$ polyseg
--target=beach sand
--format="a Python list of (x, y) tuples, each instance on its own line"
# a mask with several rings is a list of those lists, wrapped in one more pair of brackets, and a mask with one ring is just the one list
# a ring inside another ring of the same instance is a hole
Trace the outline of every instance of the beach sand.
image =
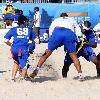
[[(63, 79), (61, 75), (61, 71), (63, 64), (64, 56), (65, 54), (63, 50), (63, 47), (59, 48), (53, 52), (53, 54), (49, 57), (40, 70), (39, 73), (34, 81), (18, 81), (14, 83), (11, 82), (11, 70), (13, 63), (13, 59), (11, 58), (10, 49), (7, 45), (0, 45), (0, 100), (99, 100), (100, 98), (100, 79), (96, 79), (96, 74), (95, 65), (90, 62), (87, 62), (84, 58), (80, 58), (80, 60), (82, 67), (83, 73), (86, 78), (86, 81), (82, 82), (79, 82), (77, 79), (77, 72), (73, 64), (71, 66), (68, 74), (68, 78), (67, 79)], [(47, 45), (46, 43), (36, 44), (36, 48), (34, 52), (30, 57), (29, 59), (30, 63), (29, 73), (31, 73), (34, 68), (37, 64), (38, 61), (40, 57), (44, 52), (44, 51), (47, 47)], [(100, 45), (97, 45), (99, 46), (95, 49), (94, 50), (96, 53), (97, 55), (100, 51)]]

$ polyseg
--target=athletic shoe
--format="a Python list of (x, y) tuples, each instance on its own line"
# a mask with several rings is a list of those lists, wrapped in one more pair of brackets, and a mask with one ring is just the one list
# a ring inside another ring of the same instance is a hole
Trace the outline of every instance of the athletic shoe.
[(30, 75), (29, 77), (32, 79), (34, 79), (38, 72), (38, 69), (35, 69)]
[(69, 70), (69, 66), (71, 66), (66, 63), (64, 63), (64, 65), (62, 69), (62, 76), (63, 78), (67, 78), (67, 74)]
[(17, 81), (15, 79), (11, 79), (11, 83), (13, 83)]
[(100, 74), (97, 74), (97, 78), (100, 79)]
[(17, 82), (24, 82), (25, 80), (25, 78), (23, 77), (19, 77), (17, 80)]
[(67, 78), (67, 71), (64, 69), (62, 69), (62, 76), (63, 78)]
[(78, 80), (81, 81), (85, 81), (85, 78), (81, 75), (79, 75)]

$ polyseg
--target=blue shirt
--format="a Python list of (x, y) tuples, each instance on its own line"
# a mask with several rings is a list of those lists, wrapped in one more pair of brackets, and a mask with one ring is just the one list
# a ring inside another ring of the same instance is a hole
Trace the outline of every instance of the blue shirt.
[(29, 39), (30, 40), (34, 41), (34, 40), (36, 37), (35, 33), (33, 33), (32, 29), (29, 28), (25, 26), (16, 26), (18, 27), (11, 28), (4, 37), (5, 39), (10, 40), (12, 36), (13, 38), (14, 36), (13, 45), (16, 46), (28, 46)]
[(20, 14), (15, 14), (14, 17), (14, 21), (18, 21), (18, 16), (19, 18)]
[(92, 29), (90, 29), (86, 31), (85, 34), (86, 38), (88, 42), (92, 43), (96, 42), (95, 35)]

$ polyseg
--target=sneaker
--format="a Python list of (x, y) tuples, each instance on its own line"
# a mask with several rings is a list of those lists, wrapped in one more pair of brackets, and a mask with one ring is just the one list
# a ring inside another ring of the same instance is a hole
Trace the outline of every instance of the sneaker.
[(38, 69), (35, 69), (30, 75), (29, 77), (32, 79), (34, 79), (38, 72)]
[(16, 76), (16, 78), (20, 78), (21, 76), (21, 74), (17, 73)]
[(79, 81), (85, 81), (85, 79), (81, 74), (78, 78)]
[(11, 83), (13, 83), (17, 81), (15, 79), (11, 79)]
[(63, 78), (67, 78), (67, 71), (64, 69), (62, 69), (62, 76)]
[(97, 74), (97, 78), (100, 79), (100, 74)]

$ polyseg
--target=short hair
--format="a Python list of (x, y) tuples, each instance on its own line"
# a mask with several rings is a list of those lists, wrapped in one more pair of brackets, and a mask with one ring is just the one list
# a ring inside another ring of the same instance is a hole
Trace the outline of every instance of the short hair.
[(34, 7), (34, 11), (35, 10), (39, 11), (39, 7)]
[(61, 13), (60, 17), (68, 17), (67, 13)]
[(91, 26), (91, 22), (89, 21), (84, 21), (84, 25), (88, 28)]
[(15, 14), (19, 14), (20, 12), (20, 10), (19, 9), (15, 9)]
[(28, 18), (26, 16), (22, 15), (21, 14), (18, 18), (18, 22), (23, 23), (23, 22), (27, 22), (28, 20)]

